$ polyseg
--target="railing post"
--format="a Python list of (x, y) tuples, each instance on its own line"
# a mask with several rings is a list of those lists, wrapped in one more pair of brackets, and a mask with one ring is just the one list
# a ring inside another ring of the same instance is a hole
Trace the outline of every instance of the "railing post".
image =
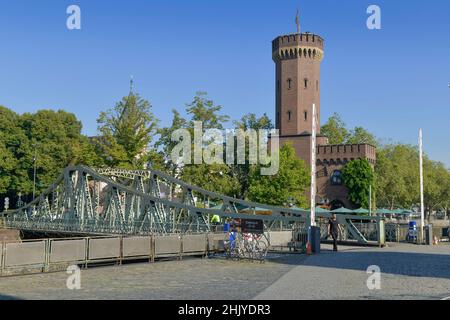
[(3, 275), (4, 265), (4, 256), (5, 246), (5, 242), (2, 241), (0, 244), (0, 273), (0, 277), (4, 276)]
[(119, 253), (120, 257), (119, 255), (119, 265), (122, 265), (123, 255), (123, 236), (120, 236), (119, 239), (120, 239), (119, 244), (120, 248)]
[(52, 240), (50, 239), (46, 239), (45, 242), (45, 256), (44, 269), (44, 273), (49, 272), (50, 268), (50, 262), (51, 248), (51, 244)]
[(385, 244), (385, 227), (384, 220), (380, 218), (379, 217), (378, 224), (378, 243), (380, 247), (384, 246)]

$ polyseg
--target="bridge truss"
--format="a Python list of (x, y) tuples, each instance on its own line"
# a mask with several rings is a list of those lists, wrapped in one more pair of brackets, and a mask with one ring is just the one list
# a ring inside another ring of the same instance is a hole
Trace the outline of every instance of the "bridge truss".
[[(25, 230), (90, 234), (107, 234), (138, 235), (212, 232), (213, 226), (210, 222), (212, 215), (217, 215), (223, 218), (263, 220), (266, 231), (281, 228), (305, 230), (308, 226), (309, 211), (270, 206), (246, 201), (221, 195), (186, 183), (159, 171), (153, 170), (94, 169), (83, 166), (67, 167), (50, 187), (32, 202), (17, 210), (8, 212), (4, 220), (5, 227)], [(338, 216), (339, 222), (345, 230), (345, 237), (364, 243), (368, 242), (368, 237), (353, 224), (355, 216)], [(324, 225), (331, 214), (327, 213), (316, 214), (317, 223)], [(379, 218), (369, 217), (357, 217), (362, 221), (379, 223)], [(220, 208), (210, 209), (212, 203), (219, 204)], [(325, 237), (327, 232), (325, 227), (322, 233)], [(267, 214), (256, 214), (258, 210)], [(242, 208), (246, 208), (243, 214)]]
[[(50, 187), (32, 202), (17, 210), (9, 212), (5, 219), (6, 227), (34, 230), (106, 234), (128, 234), (132, 235), (163, 234), (198, 232), (211, 232), (210, 219), (212, 215), (229, 218), (241, 218), (263, 220), (267, 229), (282, 224), (289, 225), (305, 222), (307, 212), (258, 204), (228, 197), (193, 186), (158, 171), (145, 170), (94, 169), (83, 166), (67, 167)], [(264, 216), (239, 213), (238, 207), (254, 208), (263, 208), (273, 214)], [(221, 210), (207, 208), (209, 203), (222, 203)]]

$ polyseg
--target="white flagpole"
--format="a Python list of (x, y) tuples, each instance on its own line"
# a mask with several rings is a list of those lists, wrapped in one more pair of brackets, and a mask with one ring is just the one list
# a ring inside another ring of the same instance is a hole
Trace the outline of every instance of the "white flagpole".
[(311, 207), (310, 226), (316, 226), (315, 219), (315, 210), (316, 202), (315, 204), (316, 192), (316, 133), (317, 129), (316, 114), (316, 107), (314, 103), (312, 106), (312, 129), (311, 152)]
[(421, 243), (423, 243), (424, 237), (424, 188), (423, 167), (423, 133), (421, 128), (419, 131), (419, 151), (420, 171), (420, 191), (421, 221), (421, 232), (420, 237)]

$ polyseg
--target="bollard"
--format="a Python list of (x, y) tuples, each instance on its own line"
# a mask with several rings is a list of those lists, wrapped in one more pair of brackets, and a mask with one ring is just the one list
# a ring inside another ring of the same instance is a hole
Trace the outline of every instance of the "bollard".
[(315, 254), (319, 254), (321, 250), (321, 244), (320, 227), (314, 226), (312, 226), (310, 231), (311, 233), (311, 252)]

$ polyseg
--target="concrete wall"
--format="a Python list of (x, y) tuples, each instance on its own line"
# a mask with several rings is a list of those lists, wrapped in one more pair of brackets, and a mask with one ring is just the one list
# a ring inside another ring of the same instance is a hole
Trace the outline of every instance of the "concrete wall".
[(15, 242), (20, 241), (20, 231), (18, 230), (0, 229), (0, 242)]

